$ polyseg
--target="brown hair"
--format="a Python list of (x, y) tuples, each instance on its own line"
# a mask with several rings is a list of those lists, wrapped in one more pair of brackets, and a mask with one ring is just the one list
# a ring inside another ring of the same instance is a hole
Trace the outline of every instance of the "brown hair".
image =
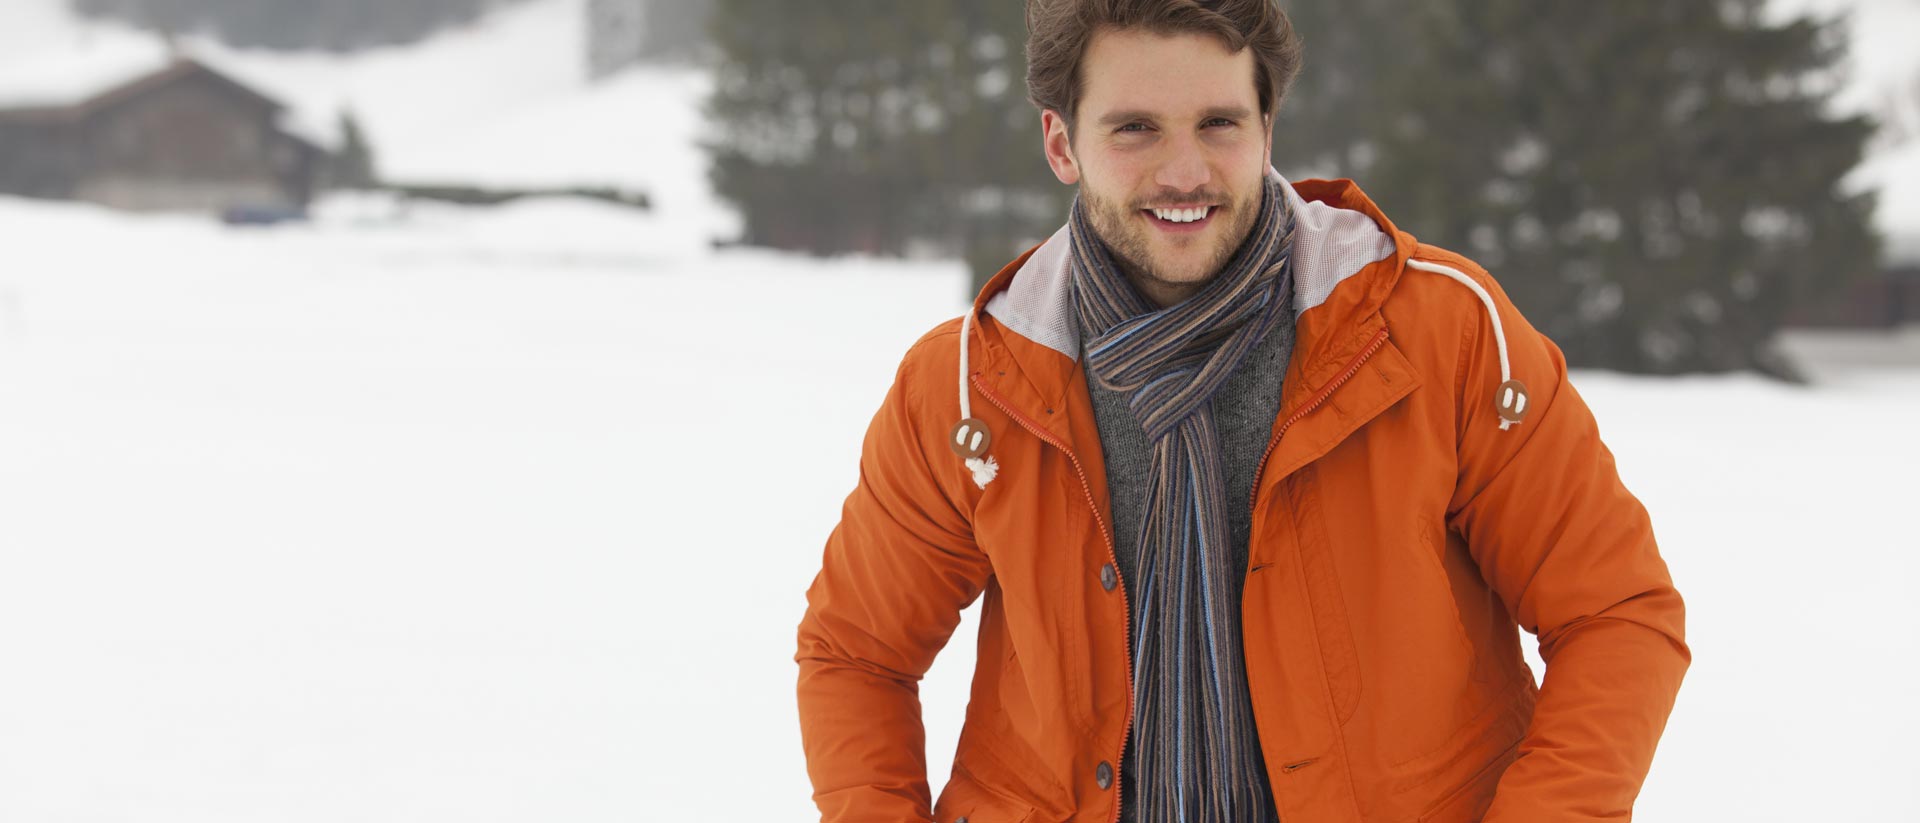
[(1088, 44), (1099, 29), (1142, 29), (1160, 34), (1195, 33), (1215, 35), (1233, 52), (1251, 47), (1255, 62), (1255, 82), (1263, 114), (1271, 114), (1279, 105), (1302, 66), (1301, 47), (1291, 22), (1274, 0), (1027, 0), (1026, 19), (1029, 35), (1026, 47), (1028, 96), (1039, 109), (1057, 111), (1071, 126), (1084, 85), (1079, 66)]

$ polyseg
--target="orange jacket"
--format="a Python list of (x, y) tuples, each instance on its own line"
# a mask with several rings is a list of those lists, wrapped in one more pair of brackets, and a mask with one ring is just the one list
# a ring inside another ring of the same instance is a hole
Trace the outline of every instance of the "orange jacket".
[[(1659, 555), (1645, 508), (1626, 490), (1555, 345), (1528, 324), (1489, 275), (1469, 260), (1399, 232), (1350, 180), (1296, 184), (1296, 334), (1279, 415), (1255, 487), (1242, 616), (1246, 672), (1265, 763), (1281, 818), (1313, 823), (1407, 821), (1534, 823), (1628, 819), (1689, 662), (1682, 602)], [(798, 631), (798, 705), (808, 770), (823, 819), (834, 823), (1112, 821), (1118, 818), (1120, 759), (1132, 719), (1127, 585), (1114, 579), (1105, 471), (1070, 308), (1061, 234), (999, 271), (966, 317), (940, 324), (910, 349), (865, 438), (859, 479), (829, 540)], [(983, 594), (976, 668), (951, 776), (937, 802), (929, 796), (917, 683), (957, 626), (961, 610)], [(948, 443), (960, 412), (962, 326), (972, 415), (987, 427), (997, 475), (983, 486)], [(1521, 422), (1501, 427), (1502, 361), (1529, 392)], [(1538, 635), (1547, 673), (1537, 688), (1515, 626)]]

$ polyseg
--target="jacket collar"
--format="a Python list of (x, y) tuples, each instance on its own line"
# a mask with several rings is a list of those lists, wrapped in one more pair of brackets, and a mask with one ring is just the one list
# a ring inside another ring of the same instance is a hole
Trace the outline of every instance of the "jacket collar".
[[(1308, 402), (1309, 390), (1335, 379), (1385, 326), (1378, 310), (1398, 280), (1417, 242), (1396, 228), (1351, 179), (1307, 180), (1293, 184), (1269, 167), (1292, 201), (1297, 221), (1294, 240), (1294, 309), (1298, 318), (1295, 344), (1281, 406), (1284, 414)], [(1072, 304), (1068, 229), (1063, 226), (1044, 242), (1022, 254), (988, 281), (973, 303), (972, 345), (976, 353), (971, 376), (1029, 420), (1068, 442), (1083, 441), (1067, 418), (1082, 418), (1078, 423), (1092, 431), (1083, 414), (1062, 414), (1075, 388), (1085, 393), (1079, 362), (1079, 331)]]

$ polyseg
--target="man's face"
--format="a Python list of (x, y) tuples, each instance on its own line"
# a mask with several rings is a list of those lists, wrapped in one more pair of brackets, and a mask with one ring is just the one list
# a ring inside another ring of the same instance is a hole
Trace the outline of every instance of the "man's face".
[(1209, 35), (1103, 30), (1095, 34), (1081, 60), (1083, 88), (1071, 137), (1059, 112), (1043, 112), (1048, 160), (1063, 183), (1077, 184), (1095, 230), (1112, 251), (1116, 261), (1145, 296), (1163, 306), (1184, 300), (1209, 283), (1243, 243), (1257, 215), (1270, 154), (1271, 124), (1261, 113), (1251, 50), (1230, 53), (1221, 41)]

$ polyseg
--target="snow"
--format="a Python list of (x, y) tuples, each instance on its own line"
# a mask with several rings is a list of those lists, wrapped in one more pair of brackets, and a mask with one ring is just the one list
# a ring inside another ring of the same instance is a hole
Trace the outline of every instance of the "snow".
[(1907, 742), (1920, 728), (1920, 714), (1911, 706), (1912, 682), (1920, 670), (1907, 650), (1920, 621), (1910, 609), (1913, 582), (1920, 579), (1920, 544), (1906, 515), (1913, 503), (1912, 467), (1920, 460), (1920, 436), (1911, 425), (1920, 402), (1920, 370), (1862, 369), (1830, 374), (1817, 388), (1795, 389), (1745, 377), (1661, 380), (1584, 372), (1574, 382), (1592, 406), (1627, 486), (1648, 505), (1663, 552), (1688, 608), (1688, 639), (1695, 656), (1636, 810), (1636, 820), (1911, 820), (1917, 804), (1910, 777), (1920, 760)]
[(115, 26), (100, 26), (72, 48), (25, 52), (10, 58), (0, 71), (0, 108), (62, 107), (76, 105), (102, 93), (159, 71), (169, 64), (170, 56), (164, 43), (159, 38)]
[[(680, 221), (677, 230), (702, 239), (737, 235), (737, 218), (711, 195), (703, 165), (691, 148), (703, 129), (699, 105), (710, 85), (707, 74), (693, 69), (633, 69), (591, 82), (585, 68), (586, 0), (526, 0), (500, 8), (472, 24), (442, 31), (418, 43), (347, 54), (234, 49), (197, 34), (178, 37), (179, 51), (289, 106), (284, 127), (323, 146), (338, 146), (340, 114), (351, 111), (370, 140), (381, 177), (396, 182), (544, 188), (611, 186), (646, 192), (658, 212)], [(0, 106), (83, 97), (166, 55), (158, 38), (113, 25), (76, 19), (60, 8), (64, 0), (8, 0), (0, 19)]]
[(1882, 255), (1889, 261), (1911, 265), (1920, 264), (1920, 138), (1888, 149), (1871, 156), (1848, 177), (1849, 186), (1878, 189), (1875, 223), (1885, 235), (1887, 244)]
[(391, 181), (514, 187), (614, 186), (646, 192), (658, 212), (680, 222), (678, 230), (703, 239), (737, 235), (737, 218), (712, 196), (703, 161), (692, 148), (704, 129), (700, 106), (711, 85), (707, 73), (693, 69), (632, 69), (592, 82), (586, 77), (585, 0), (529, 0), (502, 8), (469, 26), (446, 30), (412, 46), (383, 48), (349, 55), (238, 50), (203, 41), (195, 43), (196, 56), (255, 85), (289, 105), (310, 130), (336, 135), (339, 112), (351, 111), (367, 133), (381, 177)]
[[(0, 561), (0, 821), (276, 821), (813, 820), (794, 707), (794, 631), (824, 542), (855, 479), (861, 435), (908, 344), (965, 305), (959, 264), (811, 258), (710, 246), (737, 219), (707, 192), (697, 149), (700, 74), (650, 69), (580, 86), (548, 54), (576, 0), (539, 0), (415, 47), (354, 58), (230, 53), (299, 105), (332, 105), (344, 88), (399, 170), (424, 176), (484, 173), (501, 183), (604, 182), (647, 186), (661, 206), (650, 213), (568, 198), (527, 199), (491, 209), (402, 203), (380, 196), (327, 198), (310, 224), (234, 230), (199, 217), (141, 215), (0, 197)], [(1661, 380), (1592, 372), (1575, 374), (1631, 489), (1645, 501), (1687, 608), (1695, 659), (1636, 811), (1638, 820), (1910, 820), (1920, 716), (1911, 705), (1920, 556), (1908, 517), (1919, 450), (1920, 368), (1852, 367), (1800, 389), (1743, 377)], [(967, 700), (977, 605), (922, 684), (931, 784), (943, 784)], [(456, 83), (525, 69), (494, 106)], [(45, 37), (63, 18), (13, 0), (4, 15)], [(23, 29), (0, 24), (0, 54), (7, 52)]]
[(466, 133), (484, 129), (492, 118), (585, 88), (585, 0), (534, 0), (505, 7), (467, 26), (446, 29), (416, 44), (377, 48), (346, 55), (323, 51), (291, 52), (231, 48), (202, 38), (192, 41), (195, 55), (258, 86), (334, 134), (341, 110), (354, 112), (388, 172), (410, 177), (410, 154), (430, 154), (450, 140), (458, 144)]
[[(857, 471), (850, 454), (903, 349), (959, 301), (958, 265), (802, 260), (764, 252), (707, 253), (661, 241), (644, 214), (563, 200), (523, 202), (507, 209), (421, 209), (401, 223), (368, 225), (369, 206), (313, 226), (234, 231), (192, 218), (132, 218), (85, 207), (0, 200), (10, 263), (0, 271), (0, 596), (0, 819), (189, 821), (791, 819), (809, 806), (792, 711), (793, 627), (820, 543)], [(947, 686), (928, 692), (956, 710), (964, 693)], [(766, 504), (744, 519), (736, 505), (749, 496)], [(735, 813), (713, 813), (719, 796), (737, 798)]]
[[(803, 819), (813, 816), (793, 711), (793, 632), (824, 540), (854, 479), (861, 434), (907, 344), (963, 307), (957, 265), (809, 259), (675, 243), (644, 213), (570, 200), (533, 200), (498, 209), (420, 208), (398, 216), (384, 203), (330, 201), (315, 225), (238, 231), (191, 218), (125, 216), (89, 207), (0, 199), (11, 262), (0, 279), (0, 660), (0, 819), (181, 821)], [(1639, 806), (1639, 820), (1887, 820), (1911, 810), (1914, 661), (1902, 648), (1920, 625), (1908, 603), (1920, 566), (1909, 524), (1920, 370), (1838, 372), (1811, 389), (1742, 378), (1664, 380), (1578, 373), (1628, 484), (1647, 504), (1688, 610), (1695, 660)], [(942, 783), (965, 707), (977, 606), (923, 685), (933, 785)]]

